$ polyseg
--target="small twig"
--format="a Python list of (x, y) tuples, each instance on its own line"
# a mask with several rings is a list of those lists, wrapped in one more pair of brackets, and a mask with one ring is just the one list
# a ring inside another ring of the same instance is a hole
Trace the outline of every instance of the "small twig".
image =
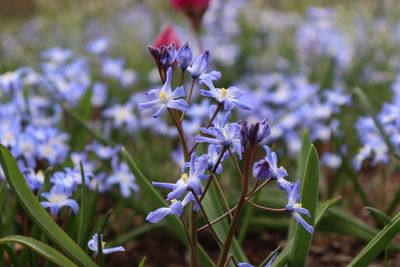
[[(237, 207), (237, 205), (235, 206), (225, 213), (219, 217), (209, 223), (212, 225), (220, 221), (226, 217), (228, 215), (234, 211)], [(199, 228), (198, 227), (198, 231), (200, 231), (205, 229), (209, 226), (207, 225), (205, 225), (203, 226)]]
[(238, 173), (240, 176), (242, 183), (244, 182), (244, 178), (239, 165), (237, 161), (231, 151), (229, 147), (227, 147), (227, 149), (229, 153), (229, 154), (233, 161), (236, 169)]
[(229, 205), (226, 198), (224, 194), (221, 186), (215, 174), (213, 173), (210, 174), (213, 176), (213, 180), (218, 191), (222, 199), (226, 209), (229, 213), (230, 217), (231, 220), (233, 216), (231, 212), (230, 211)]
[(180, 219), (184, 227), (185, 233), (186, 233), (188, 242), (191, 249), (190, 248), (191, 252), (192, 254), (195, 250), (194, 249), (194, 244), (193, 244), (191, 239), (190, 236), (189, 230), (183, 218), (184, 217), (180, 217)]

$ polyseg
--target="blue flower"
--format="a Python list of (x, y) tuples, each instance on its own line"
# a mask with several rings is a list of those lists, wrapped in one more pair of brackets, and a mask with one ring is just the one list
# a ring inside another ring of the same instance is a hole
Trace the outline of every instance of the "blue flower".
[(225, 128), (220, 128), (212, 127), (208, 129), (202, 128), (201, 131), (206, 134), (210, 135), (213, 137), (208, 137), (197, 135), (195, 141), (200, 143), (204, 142), (219, 146), (226, 148), (233, 147), (234, 151), (238, 154), (239, 158), (241, 158), (243, 154), (241, 141), (240, 136), (240, 125), (236, 123), (231, 123), (224, 127)]
[(96, 39), (89, 41), (86, 45), (86, 50), (91, 53), (97, 55), (102, 54), (108, 50), (110, 46), (110, 43), (108, 38), (104, 36), (103, 36)]
[(110, 147), (112, 146), (105, 146), (99, 143), (95, 142), (93, 142), (93, 143), (87, 146), (86, 145), (86, 149), (95, 153), (100, 159), (105, 160), (110, 159), (117, 155), (118, 154), (120, 150), (120, 146)]
[(183, 71), (187, 69), (188, 67), (192, 62), (193, 58), (193, 54), (187, 42), (185, 44), (180, 47), (177, 53), (177, 60), (180, 67)]
[(163, 112), (168, 108), (175, 109), (183, 111), (187, 110), (188, 106), (187, 102), (183, 99), (177, 99), (185, 96), (184, 86), (177, 87), (172, 93), (171, 87), (172, 69), (170, 66), (167, 71), (167, 78), (164, 84), (161, 89), (152, 89), (146, 94), (155, 98), (155, 99), (149, 102), (139, 103), (138, 106), (140, 110), (145, 110), (149, 109), (155, 111), (152, 116), (156, 118)]
[(266, 152), (266, 157), (263, 159), (255, 163), (253, 167), (253, 176), (260, 180), (271, 179), (269, 178), (276, 179), (281, 190), (286, 189), (290, 183), (283, 178), (289, 175), (283, 167), (278, 167), (278, 161), (276, 153), (271, 151), (268, 145), (263, 145)]
[(145, 219), (151, 223), (157, 223), (163, 219), (168, 215), (175, 215), (179, 217), (181, 217), (183, 212), (183, 207), (184, 207), (190, 202), (194, 202), (193, 210), (197, 211), (199, 210), (199, 206), (194, 197), (192, 193), (193, 192), (189, 192), (182, 201), (176, 200), (178, 199), (173, 199), (169, 202), (172, 204), (168, 207), (162, 207), (152, 212), (151, 211)]
[(182, 216), (183, 208), (182, 202), (178, 200), (172, 198), (170, 207), (162, 207), (152, 212), (151, 211), (145, 219), (151, 223), (157, 223), (163, 219), (168, 215), (172, 215), (173, 214), (179, 217), (181, 217)]
[(176, 52), (175, 43), (173, 42), (168, 46), (163, 46), (161, 50), (162, 51), (160, 57), (160, 62), (163, 66), (164, 68), (168, 68), (172, 66), (175, 61), (176, 57)]
[(215, 88), (215, 87), (212, 82), (208, 79), (204, 79), (200, 82), (205, 84), (209, 89), (210, 90), (203, 90), (205, 89), (200, 90), (200, 94), (207, 97), (212, 97), (216, 99), (219, 104), (223, 104), (225, 110), (230, 111), (236, 106), (244, 110), (251, 110), (251, 108), (238, 99), (238, 98), (244, 94), (245, 94), (245, 92), (236, 87), (233, 86), (226, 89), (227, 88)]
[[(126, 250), (121, 246), (109, 248), (104, 248), (106, 242), (103, 241), (103, 236), (102, 233), (100, 239), (102, 243), (101, 245), (103, 254), (108, 254), (116, 252), (123, 252)], [(95, 254), (98, 254), (98, 235), (97, 233), (92, 236), (92, 238), (88, 241), (88, 245), (89, 249), (95, 252)]]
[(107, 181), (107, 185), (110, 186), (119, 184), (120, 191), (123, 197), (128, 198), (131, 194), (132, 191), (137, 192), (139, 191), (138, 185), (136, 183), (135, 177), (130, 170), (126, 163), (122, 163), (118, 164), (117, 160), (113, 159), (112, 163), (113, 173), (108, 179)]
[(185, 191), (192, 188), (197, 195), (201, 195), (201, 180), (208, 178), (204, 173), (207, 168), (207, 158), (202, 157), (200, 161), (196, 161), (196, 155), (194, 152), (191, 156), (191, 160), (189, 164), (185, 164), (183, 168), (189, 167), (189, 171), (187, 175), (187, 173), (183, 173), (176, 183), (152, 182), (153, 186), (164, 188), (172, 190), (167, 197), (167, 201), (180, 198)]
[(207, 71), (208, 66), (209, 52), (210, 51), (206, 51), (204, 52), (195, 58), (191, 66), (187, 68), (189, 69), (188, 70), (194, 80), (198, 78)]
[(300, 192), (299, 194), (300, 186), (300, 181), (296, 181), (296, 182), (291, 184), (287, 191), (287, 195), (288, 201), (286, 206), (286, 210), (290, 212), (294, 217), (297, 222), (305, 228), (308, 232), (312, 234), (314, 230), (313, 226), (309, 225), (301, 216), (300, 214), (307, 215), (305, 216), (310, 217), (310, 214), (308, 210), (304, 208), (302, 208), (302, 204), (298, 201), (300, 201)]
[(51, 192), (45, 192), (41, 193), (41, 196), (47, 199), (47, 201), (42, 201), (41, 204), (44, 208), (50, 208), (50, 211), (53, 216), (57, 216), (59, 209), (65, 206), (70, 207), (76, 215), (78, 213), (79, 207), (76, 201), (72, 199), (68, 198), (71, 196), (71, 191), (67, 188), (66, 188), (61, 185), (55, 185), (51, 188)]
[[(212, 170), (217, 162), (221, 152), (222, 152), (222, 148), (221, 146), (213, 145), (209, 145), (208, 148), (208, 153), (201, 156), (198, 159), (202, 160), (203, 157), (207, 159), (207, 170)], [(229, 153), (227, 152), (225, 152), (221, 159), (221, 161), (218, 165), (216, 171), (217, 175), (218, 174), (222, 173), (223, 170), (222, 163), (229, 155)]]
[(27, 169), (24, 173), (26, 179), (29, 186), (32, 191), (39, 190), (41, 190), (43, 187), (44, 181), (45, 179), (43, 171), (39, 170), (36, 172), (32, 169)]

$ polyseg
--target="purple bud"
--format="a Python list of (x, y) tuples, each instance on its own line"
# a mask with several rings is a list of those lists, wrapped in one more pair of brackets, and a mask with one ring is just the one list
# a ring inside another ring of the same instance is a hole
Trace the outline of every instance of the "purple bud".
[(194, 61), (190, 69), (189, 70), (193, 79), (195, 79), (199, 78), (201, 74), (205, 73), (208, 67), (208, 65), (209, 51), (206, 51), (194, 59)]
[(261, 160), (253, 164), (253, 175), (256, 179), (260, 180), (264, 180), (269, 179), (272, 177), (272, 171), (268, 162), (264, 159)]
[(183, 71), (187, 69), (188, 67), (192, 62), (193, 58), (193, 54), (187, 42), (185, 44), (180, 47), (177, 53), (177, 60), (180, 67)]
[(261, 142), (270, 135), (271, 131), (268, 123), (267, 120), (263, 120), (263, 121), (252, 124), (249, 128), (247, 122), (242, 122), (241, 125), (241, 141), (243, 146), (244, 146), (249, 142), (251, 146), (254, 146)]
[(164, 68), (168, 68), (168, 67), (172, 66), (175, 61), (176, 57), (176, 52), (175, 45), (176, 44), (172, 43), (167, 47), (168, 46), (162, 46), (161, 49), (161, 54), (160, 61)]
[(160, 63), (161, 56), (161, 52), (160, 48), (150, 45), (148, 45), (148, 50), (149, 48), (150, 53), (154, 59), (157, 65), (161, 64)]

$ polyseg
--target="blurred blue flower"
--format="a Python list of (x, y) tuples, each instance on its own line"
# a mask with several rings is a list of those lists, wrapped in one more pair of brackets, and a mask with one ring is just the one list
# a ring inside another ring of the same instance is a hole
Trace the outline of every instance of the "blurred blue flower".
[(209, 55), (209, 51), (205, 51), (194, 59), (192, 65), (187, 68), (193, 79), (197, 79), (203, 74), (207, 71), (208, 65)]
[(114, 185), (119, 185), (120, 191), (123, 197), (127, 198), (131, 195), (132, 191), (134, 192), (138, 192), (139, 190), (138, 186), (136, 183), (135, 177), (130, 170), (127, 164), (123, 162), (122, 163), (118, 163), (118, 161), (115, 157), (112, 161), (112, 171), (113, 171), (109, 178), (107, 180), (107, 185), (111, 186)]
[(42, 201), (41, 204), (44, 208), (50, 208), (50, 210), (51, 214), (55, 217), (58, 213), (61, 208), (65, 206), (71, 208), (76, 215), (79, 209), (78, 203), (74, 200), (70, 199), (71, 193), (70, 189), (66, 188), (61, 185), (55, 185), (51, 188), (51, 192), (45, 192), (41, 193), (41, 196), (45, 198), (47, 201)]

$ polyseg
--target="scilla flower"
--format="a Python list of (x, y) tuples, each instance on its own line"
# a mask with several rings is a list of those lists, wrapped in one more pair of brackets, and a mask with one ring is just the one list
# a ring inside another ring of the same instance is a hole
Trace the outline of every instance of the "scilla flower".
[[(191, 157), (191, 160), (189, 164), (189, 174), (183, 173), (180, 179), (176, 183), (152, 182), (153, 186), (164, 188), (172, 190), (167, 197), (167, 201), (171, 201), (172, 199), (176, 199), (181, 197), (184, 192), (189, 189), (193, 189), (196, 194), (201, 195), (201, 180), (207, 177), (203, 174), (207, 168), (207, 163), (208, 159), (204, 157), (199, 161), (196, 160), (196, 155), (194, 152)], [(184, 166), (187, 167), (186, 163)]]
[(155, 111), (152, 116), (156, 118), (163, 112), (168, 108), (175, 109), (183, 111), (187, 110), (188, 106), (187, 102), (183, 99), (177, 99), (185, 96), (185, 92), (183, 86), (178, 87), (172, 92), (171, 88), (172, 68), (170, 67), (167, 71), (167, 77), (166, 81), (161, 89), (152, 89), (146, 94), (155, 98), (155, 99), (151, 101), (137, 104), (140, 110), (145, 110), (149, 109)]
[(76, 201), (72, 199), (69, 198), (71, 194), (71, 191), (65, 188), (61, 185), (57, 185), (53, 186), (50, 192), (45, 192), (41, 194), (42, 196), (43, 197), (47, 199), (47, 201), (42, 201), (41, 204), (44, 208), (50, 208), (50, 211), (53, 216), (57, 216), (59, 209), (65, 206), (70, 207), (76, 215), (78, 213), (79, 207)]
[(200, 129), (203, 133), (213, 136), (211, 137), (207, 137), (199, 135), (196, 136), (196, 142), (204, 143), (204, 142), (223, 147), (224, 148), (228, 148), (233, 147), (234, 151), (239, 155), (240, 159), (242, 155), (242, 146), (240, 136), (240, 125), (236, 123), (231, 123), (226, 126), (227, 127), (221, 128), (212, 127), (208, 129), (204, 128)]
[(279, 188), (282, 190), (287, 188), (290, 184), (284, 177), (288, 176), (287, 171), (282, 167), (278, 167), (278, 161), (276, 153), (271, 151), (271, 149), (267, 145), (263, 145), (266, 152), (266, 157), (263, 159), (255, 163), (253, 167), (253, 176), (257, 178), (258, 180), (275, 179), (277, 180)]
[(179, 66), (183, 71), (187, 69), (188, 67), (192, 62), (193, 58), (193, 54), (187, 42), (185, 44), (180, 47), (177, 53), (177, 59)]
[(251, 110), (251, 108), (238, 99), (238, 98), (244, 94), (245, 94), (245, 92), (236, 87), (233, 86), (226, 89), (227, 88), (215, 88), (211, 80), (207, 79), (204, 79), (200, 82), (204, 84), (210, 89), (208, 90), (203, 90), (205, 89), (200, 90), (200, 94), (207, 97), (212, 97), (216, 99), (218, 103), (223, 104), (225, 110), (230, 111), (236, 106), (244, 110)]
[[(103, 254), (108, 254), (116, 252), (123, 252), (126, 250), (121, 246), (109, 248), (104, 248), (106, 242), (103, 242), (103, 235), (101, 235), (101, 245)], [(93, 237), (89, 240), (88, 245), (89, 249), (95, 252), (95, 254), (98, 254), (98, 235), (97, 233), (92, 236)]]
[(294, 217), (297, 222), (305, 228), (308, 232), (312, 234), (314, 230), (313, 226), (309, 225), (301, 216), (300, 214), (307, 215), (305, 216), (310, 217), (310, 214), (308, 210), (302, 207), (302, 204), (298, 201), (300, 201), (300, 192), (299, 194), (300, 186), (300, 181), (296, 181), (296, 182), (291, 184), (290, 188), (288, 188), (287, 194), (288, 201), (286, 206), (286, 210), (290, 212)]
[(151, 223), (157, 223), (163, 219), (168, 215), (175, 215), (179, 217), (183, 216), (182, 215), (184, 205), (185, 206), (190, 202), (192, 201), (196, 204), (193, 206), (193, 210), (197, 211), (199, 210), (199, 206), (194, 197), (192, 193), (190, 191), (182, 201), (175, 199), (170, 200), (171, 204), (169, 207), (162, 207), (152, 212), (151, 211), (145, 219)]

